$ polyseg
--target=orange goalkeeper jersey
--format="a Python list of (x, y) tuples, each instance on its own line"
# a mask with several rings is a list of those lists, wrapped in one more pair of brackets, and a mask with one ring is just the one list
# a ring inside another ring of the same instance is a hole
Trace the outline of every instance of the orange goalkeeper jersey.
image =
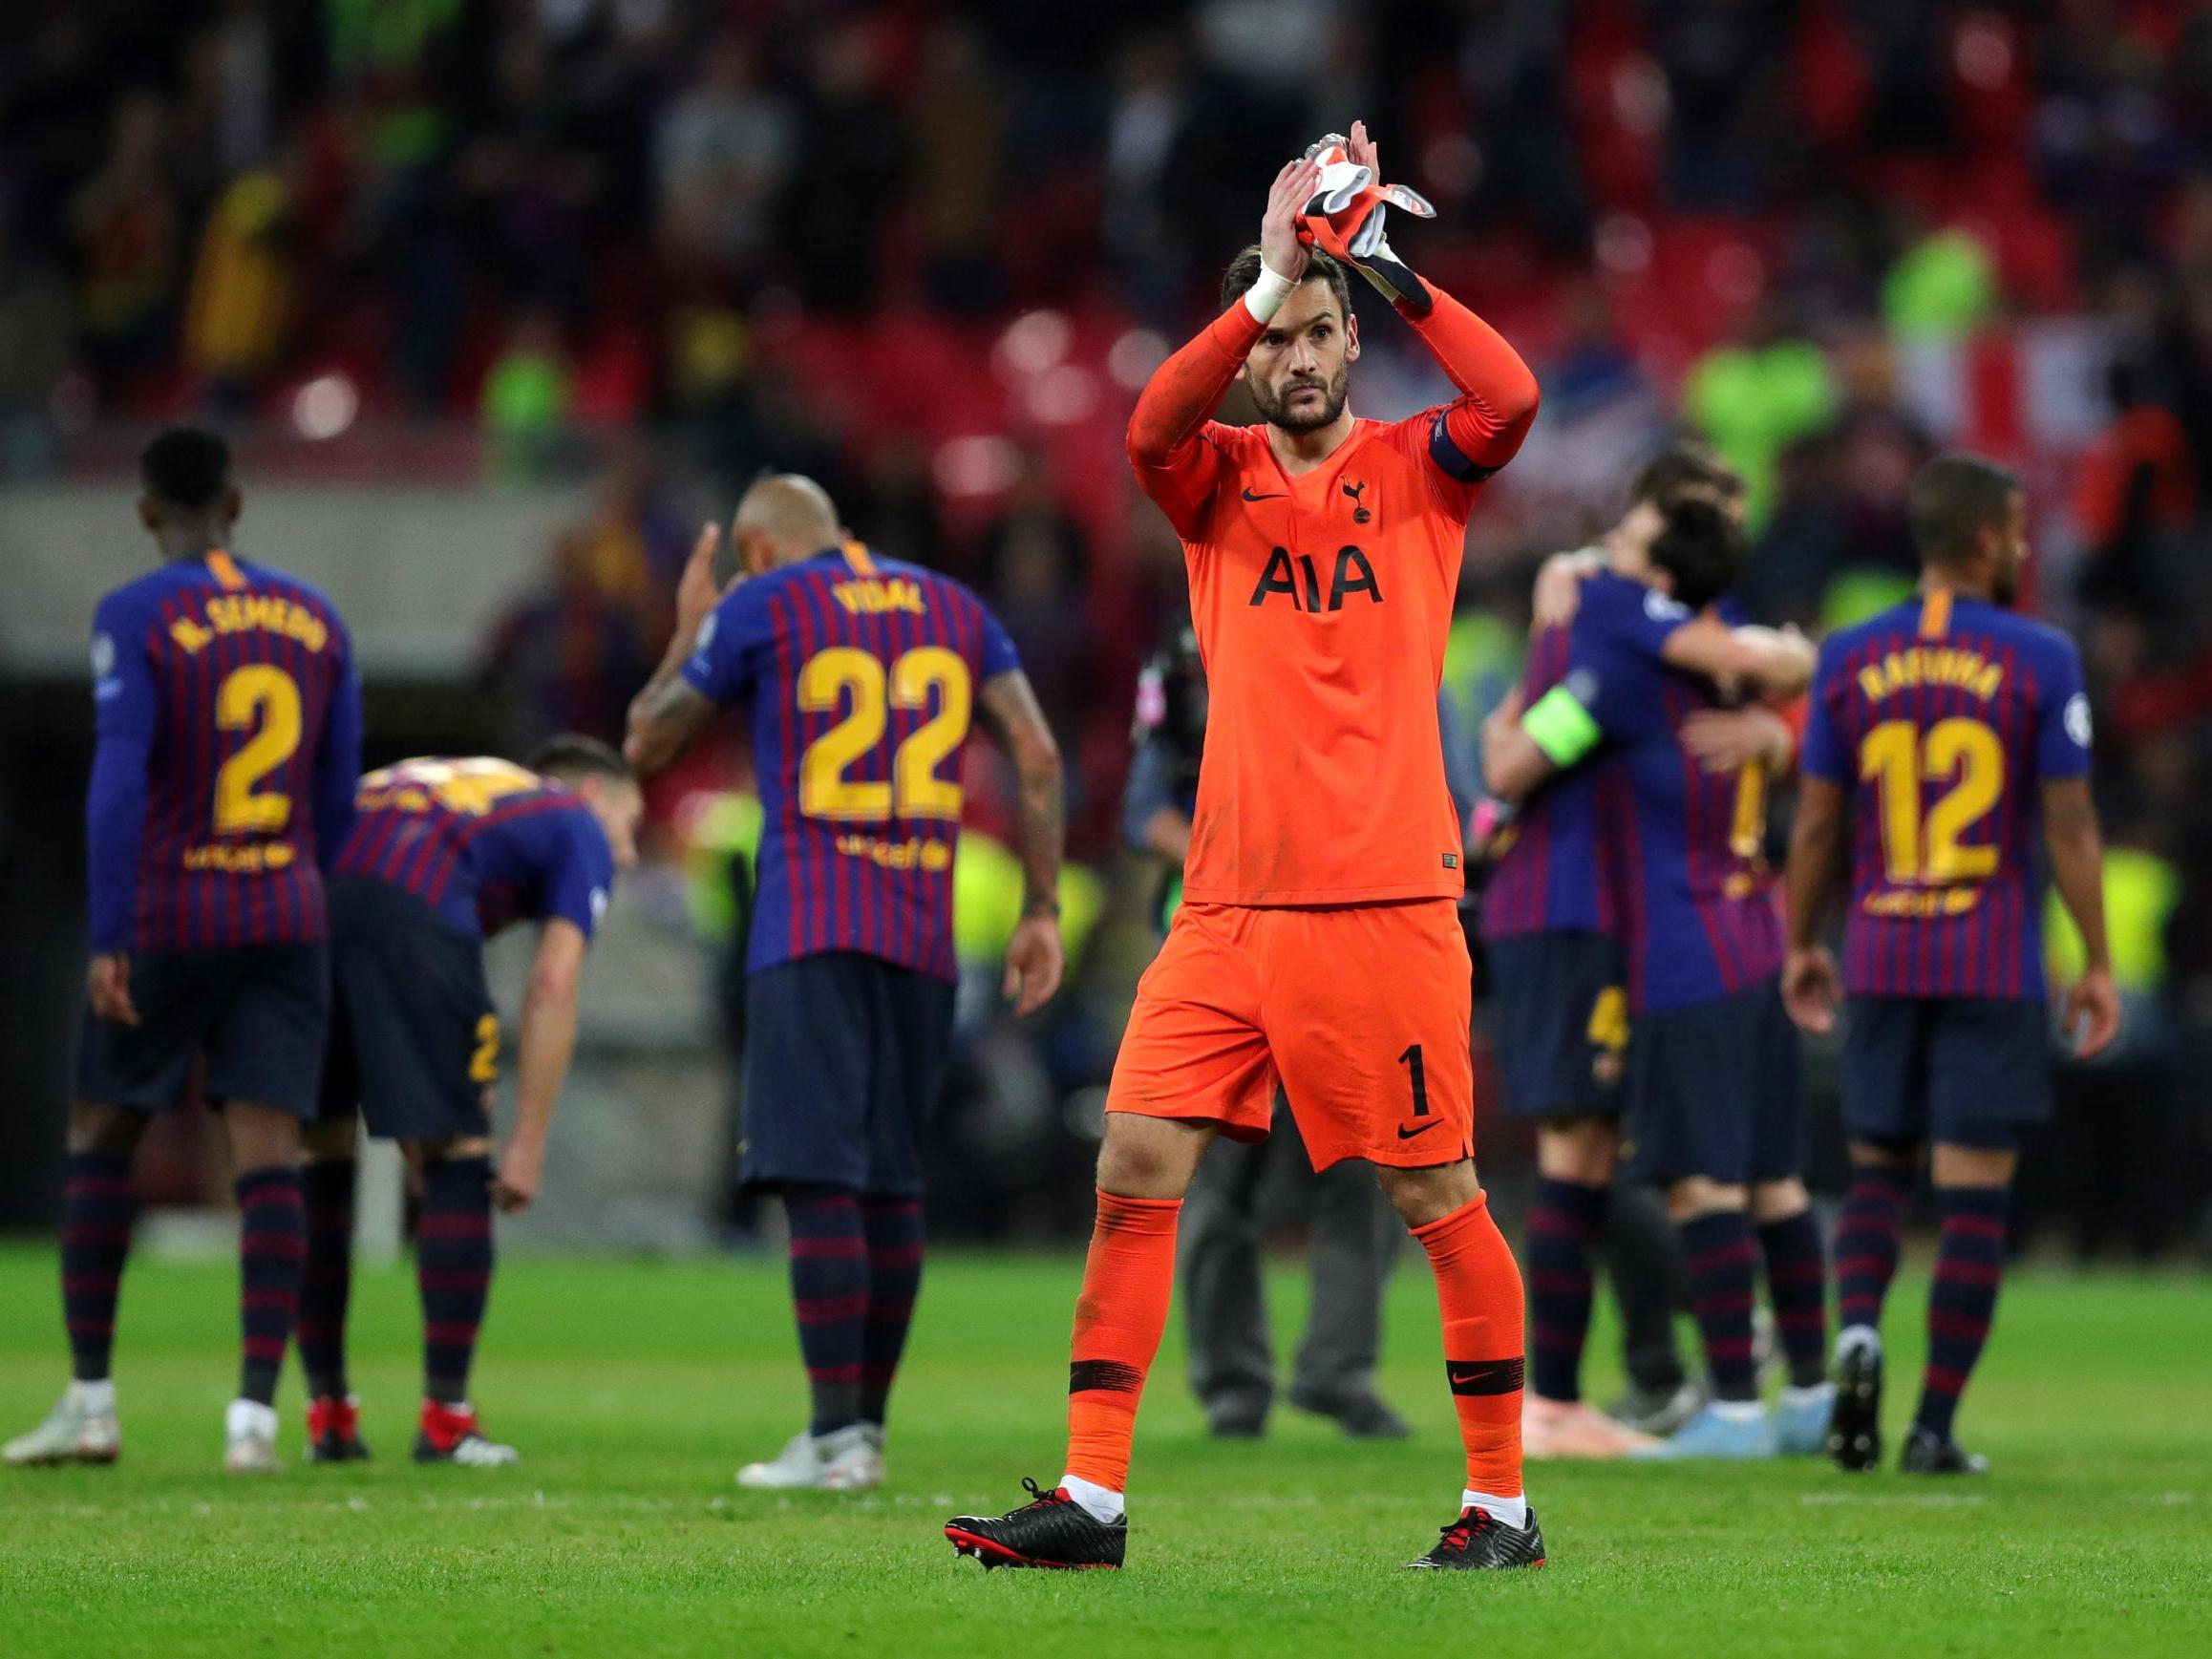
[[(1208, 720), (1183, 892), (1186, 901), (1249, 905), (1336, 905), (1460, 894), (1462, 840), (1445, 776), (1436, 707), (1468, 516), (1483, 480), (1516, 449), (1535, 410), (1535, 383), (1511, 349), (1470, 313), (1439, 294), (1435, 311), (1414, 323), (1462, 390), (1459, 401), (1393, 424), (1364, 420), (1321, 468), (1293, 479), (1275, 460), (1264, 427), (1238, 428), (1203, 419), (1260, 330), (1239, 304), (1162, 369), (1132, 422), (1131, 456), (1140, 483), (1168, 515), (1184, 542), (1193, 621), (1209, 679)], [(1198, 420), (1176, 419), (1199, 400)]]

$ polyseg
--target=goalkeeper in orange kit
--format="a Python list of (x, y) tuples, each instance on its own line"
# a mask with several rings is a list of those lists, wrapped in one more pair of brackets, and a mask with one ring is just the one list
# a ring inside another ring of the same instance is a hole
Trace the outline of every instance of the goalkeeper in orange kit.
[[(1272, 187), (1259, 241), (1228, 267), (1220, 318), (1165, 363), (1142, 393), (1128, 434), (1132, 467), (1184, 542), (1193, 620), (1209, 671), (1210, 713), (1180, 911), (1139, 991), (1110, 1088), (1093, 1244), (1074, 1317), (1066, 1476), (1006, 1517), (957, 1517), (946, 1535), (990, 1566), (1119, 1567), (1128, 1535), (1123, 1496), (1138, 1398), (1167, 1319), (1180, 1202), (1210, 1139), (1264, 1138), (1278, 1079), (1285, 1086), (1315, 1168), (1364, 1158), (1428, 1254), (1437, 1281), (1446, 1365), (1467, 1455), (1462, 1494), (1423, 1568), (1541, 1566), (1545, 1548), (1521, 1483), (1522, 1286), (1471, 1162), (1470, 964), (1456, 912), (1462, 886), (1460, 828), (1445, 781), (1436, 703), (1467, 520), (1484, 482), (1517, 452), (1538, 409), (1536, 380), (1511, 347), (1466, 308), (1411, 273), (1365, 216), (1409, 194), (1375, 190), (1375, 150), (1358, 125), (1349, 140), (1283, 168)], [(1350, 303), (1351, 267), (1387, 295), (1458, 388), (1456, 399), (1394, 424), (1354, 417), (1348, 377), (1361, 342)], [(1232, 381), (1245, 381), (1265, 424), (1233, 428), (1208, 418)], [(1359, 253), (1351, 267), (1307, 239)]]

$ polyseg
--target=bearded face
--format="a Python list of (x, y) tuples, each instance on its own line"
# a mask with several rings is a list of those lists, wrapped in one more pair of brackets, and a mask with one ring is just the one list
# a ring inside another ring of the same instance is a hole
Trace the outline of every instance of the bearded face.
[(1287, 297), (1246, 358), (1244, 376), (1257, 410), (1267, 423), (1292, 434), (1304, 434), (1331, 426), (1343, 415), (1349, 398), (1349, 366), (1358, 355), (1357, 325), (1347, 320), (1331, 286), (1322, 279), (1304, 282)]
[(1288, 374), (1273, 387), (1254, 378), (1251, 389), (1255, 405), (1266, 422), (1291, 433), (1303, 433), (1328, 427), (1341, 416), (1349, 398), (1349, 365), (1340, 361), (1332, 378), (1326, 379), (1314, 373), (1297, 372)]

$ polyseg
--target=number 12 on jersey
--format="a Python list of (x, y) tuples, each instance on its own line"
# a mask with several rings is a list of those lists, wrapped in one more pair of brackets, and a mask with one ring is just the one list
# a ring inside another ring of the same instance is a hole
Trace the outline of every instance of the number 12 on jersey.
[[(1885, 876), (1892, 884), (1940, 884), (1986, 880), (1995, 873), (2001, 851), (1996, 845), (1963, 845), (1964, 837), (1996, 806), (2005, 784), (2005, 754), (1999, 737), (1985, 722), (1963, 717), (1949, 717), (1933, 724), (1925, 734), (1910, 720), (1889, 720), (1874, 726), (1861, 743), (1860, 776), (1876, 784)], [(1923, 811), (1923, 782), (1949, 781), (1949, 787)]]

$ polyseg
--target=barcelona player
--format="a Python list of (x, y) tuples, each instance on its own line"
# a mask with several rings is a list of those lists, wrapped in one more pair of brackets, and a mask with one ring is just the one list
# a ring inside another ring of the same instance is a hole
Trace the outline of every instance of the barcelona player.
[[(2028, 549), (2024, 493), (2010, 472), (1969, 456), (1934, 458), (1912, 482), (1907, 512), (1924, 564), (1919, 596), (1829, 638), (1822, 648), (1804, 743), (1802, 787), (1788, 862), (1789, 950), (1784, 982), (1792, 1014), (1807, 1031), (1830, 1031), (1843, 1002), (1843, 1113), (1854, 1172), (1833, 1241), (1840, 1285), (1839, 1396), (1828, 1449), (1845, 1470), (1872, 1469), (1881, 1459), (1882, 1314), (1922, 1148), (1932, 1141), (1931, 1170), (1940, 1224), (1922, 1395), (1900, 1460), (1906, 1473), (1980, 1474), (1987, 1461), (1960, 1448), (1953, 1432), (1961, 1393), (1988, 1338), (2003, 1271), (2009, 1194), (2022, 1130), (2047, 1118), (2051, 1108), (2038, 847), (2086, 946), (2085, 970), (2064, 997), (2063, 1023), (2083, 1058), (2110, 1044), (2120, 1019), (2103, 917), (2100, 834), (2090, 788), (2091, 721), (2076, 648), (2061, 633), (2011, 610)], [(1819, 944), (1848, 847), (1849, 891), (1842, 968)]]
[[(1812, 649), (1797, 637), (1728, 625), (1707, 611), (1739, 574), (1744, 543), (1732, 515), (1715, 500), (1678, 499), (1647, 542), (1616, 537), (1608, 546), (1611, 569), (1584, 585), (1563, 679), (1524, 714), (1510, 707), (1494, 717), (1485, 746), (1486, 783), (1516, 798), (1580, 762), (1588, 768), (1597, 851), (1626, 958), (1628, 1032), (1625, 1077), (1634, 1174), (1664, 1187), (1685, 1257), (1714, 1397), (1670, 1439), (1629, 1456), (1751, 1457), (1819, 1450), (1828, 1423), (1828, 1389), (1819, 1372), (1824, 1300), (1819, 1236), (1802, 1180), (1796, 1039), (1780, 1002), (1781, 925), (1761, 857), (1768, 755), (1735, 765), (1702, 765), (1687, 733), (1717, 704), (1716, 686), (1734, 682), (1778, 697), (1801, 692), (1812, 670)], [(1754, 1355), (1755, 1269), (1763, 1252), (1778, 1323), (1801, 1342), (1804, 1383), (1784, 1395), (1778, 1422), (1759, 1402)], [(1609, 1121), (1586, 1135), (1590, 1178), (1608, 1180), (1619, 1141)]]
[[(1322, 177), (1311, 158), (1283, 167), (1271, 187), (1260, 237), (1225, 273), (1220, 317), (1163, 365), (1140, 394), (1128, 436), (1135, 475), (1181, 537), (1211, 702), (1180, 909), (1140, 987), (1110, 1085), (1094, 1237), (1074, 1316), (1065, 1477), (1004, 1517), (956, 1517), (946, 1536), (989, 1565), (1118, 1568), (1126, 1553), (1125, 1490), (1138, 1401), (1169, 1311), (1180, 1202), (1211, 1139), (1264, 1138), (1281, 1080), (1315, 1169), (1364, 1158), (1430, 1257), (1441, 1307), (1446, 1375), (1460, 1423), (1466, 1472), (1453, 1518), (1419, 1568), (1537, 1567), (1545, 1546), (1521, 1484), (1522, 1287), (1472, 1163), (1471, 964), (1457, 918), (1463, 849), (1436, 726), (1437, 691), (1466, 523), (1485, 481), (1515, 456), (1538, 410), (1536, 380), (1512, 347), (1465, 307), (1395, 266), (1410, 287), (1395, 306), (1458, 389), (1452, 401), (1394, 424), (1357, 418), (1349, 408), (1349, 374), (1361, 348), (1347, 266), (1302, 242), (1302, 221)], [(1265, 421), (1238, 428), (1208, 418), (1232, 383), (1244, 381)], [(1374, 148), (1355, 125), (1351, 160), (1373, 169)]]
[[(1602, 1236), (1629, 1235), (1609, 1248), (1609, 1265), (1639, 1385), (1656, 1370), (1648, 1400), (1675, 1428), (1703, 1403), (1681, 1373), (1673, 1334), (1678, 1251), (1659, 1202), (1639, 1184), (1615, 1183), (1628, 1027), (1621, 925), (1606, 855), (1619, 840), (1601, 820), (1598, 767), (1571, 767), (1523, 800), (1484, 849), (1496, 861), (1483, 891), (1482, 924), (1496, 1011), (1493, 1037), (1509, 1111), (1536, 1119), (1538, 1176), (1524, 1254), (1531, 1293), (1530, 1374), (1523, 1428), (1524, 1452), (1532, 1458), (1610, 1458), (1648, 1446), (1650, 1441), (1581, 1399), (1580, 1372), (1593, 1294), (1592, 1256)], [(1676, 501), (1703, 498), (1735, 509), (1742, 480), (1702, 446), (1677, 442), (1638, 469), (1626, 511), (1599, 546), (1547, 559), (1536, 585), (1536, 631), (1524, 667), (1518, 706), (1531, 709), (1566, 677), (1584, 582), (1607, 568), (1607, 549), (1640, 565)]]
[(742, 498), (732, 528), (740, 577), (718, 591), (713, 530), (704, 535), (679, 587), (677, 634), (659, 671), (631, 706), (627, 752), (643, 772), (662, 770), (724, 705), (747, 706), (764, 817), (749, 959), (742, 1177), (782, 1196), (790, 1223), (790, 1275), (811, 1400), (809, 1424), (776, 1456), (739, 1472), (747, 1487), (859, 1490), (881, 1483), (887, 1406), (924, 1271), (920, 1129), (939, 1092), (949, 1051), (957, 973), (952, 936), (952, 879), (963, 804), (960, 760), (977, 725), (1010, 755), (1018, 776), (1022, 910), (1006, 956), (1006, 990), (1026, 1016), (1055, 993), (1063, 969), (1057, 894), (1064, 833), (1059, 753), (1004, 628), (963, 585), (910, 564), (880, 558), (841, 529), (832, 501), (813, 480), (788, 475), (760, 479)]
[(242, 1374), (225, 1417), (225, 1468), (240, 1474), (276, 1469), (273, 1393), (297, 1309), (305, 1240), (300, 1126), (314, 1111), (330, 1010), (324, 871), (350, 826), (360, 743), (359, 690), (347, 630), (329, 600), (308, 585), (230, 552), (241, 502), (225, 443), (208, 432), (180, 427), (161, 434), (143, 452), (139, 519), (158, 545), (161, 567), (108, 594), (96, 611), (92, 659), (97, 741), (86, 811), (91, 960), (70, 1132), (61, 1256), (62, 1297), (74, 1379), (49, 1421), (4, 1449), (9, 1464), (114, 1461), (121, 1444), (110, 1368), (118, 1288), (132, 1235), (132, 1155), (153, 1117), (182, 1104), (199, 1071), (208, 1098), (221, 1107), (240, 1209)]
[[(550, 740), (522, 767), (493, 757), (413, 759), (360, 779), (354, 823), (330, 879), (336, 1021), (320, 1121), (309, 1131), (307, 1185), (309, 1244), (297, 1336), (308, 1386), (308, 1445), (316, 1462), (366, 1457), (346, 1371), (345, 1326), (349, 1302), (358, 1113), (373, 1135), (399, 1140), (419, 1188), (416, 1277), (424, 1323), (424, 1385), (414, 1458), (483, 1467), (515, 1461), (515, 1449), (486, 1437), (469, 1399), (469, 1375), (494, 1274), (493, 1208), (517, 1214), (536, 1197), (553, 1113), (574, 1052), (582, 967), (620, 869), (633, 864), (643, 798), (627, 764), (606, 744), (574, 734)], [(498, 1075), (500, 1029), (481, 963), (484, 941), (521, 921), (540, 925), (519, 1022), (516, 1123), (495, 1170), (488, 1102)]]

